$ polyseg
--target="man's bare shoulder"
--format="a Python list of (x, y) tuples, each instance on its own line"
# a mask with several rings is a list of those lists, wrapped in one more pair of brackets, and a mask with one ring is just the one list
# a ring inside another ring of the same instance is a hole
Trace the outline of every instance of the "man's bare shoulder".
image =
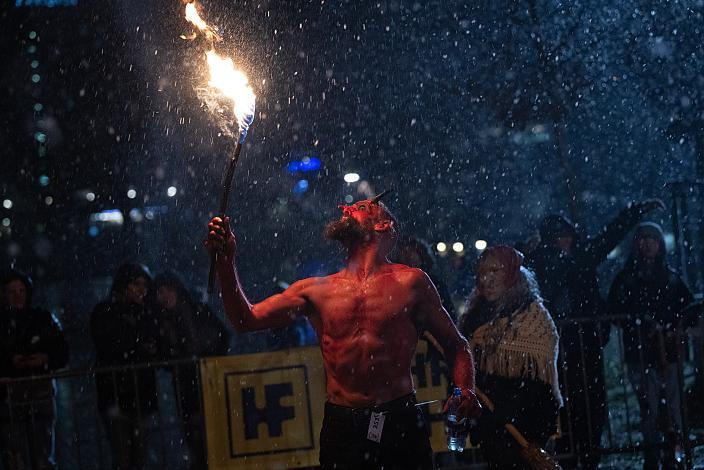
[(427, 274), (423, 270), (419, 268), (409, 266), (401, 264), (389, 264), (388, 267), (389, 273), (392, 273), (398, 277), (404, 278), (410, 281), (418, 282), (422, 282), (428, 278)]
[(289, 286), (288, 291), (303, 293), (314, 291), (320, 288), (327, 288), (338, 283), (341, 280), (340, 273), (336, 273), (330, 275), (313, 277), (302, 279), (295, 282)]
[[(294, 289), (298, 291), (306, 291), (315, 290), (319, 288), (327, 288), (342, 285), (349, 282), (357, 282), (351, 277), (344, 270), (325, 276), (313, 277), (300, 280), (292, 284), (288, 289)], [(399, 281), (414, 285), (427, 283), (429, 278), (425, 272), (421, 269), (401, 264), (389, 263), (384, 266), (378, 276), (392, 275)]]

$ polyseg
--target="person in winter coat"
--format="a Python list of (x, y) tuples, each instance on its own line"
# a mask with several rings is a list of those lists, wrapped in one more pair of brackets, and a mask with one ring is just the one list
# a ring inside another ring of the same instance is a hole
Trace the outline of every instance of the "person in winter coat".
[(145, 363), (158, 358), (158, 328), (155, 315), (147, 307), (145, 300), (152, 283), (152, 276), (144, 265), (129, 263), (121, 266), (114, 277), (110, 298), (95, 307), (90, 318), (90, 330), (96, 351), (96, 367), (118, 368), (96, 374), (98, 408), (102, 416), (111, 447), (113, 468), (117, 470), (139, 469), (145, 464), (146, 456), (145, 442), (149, 416), (157, 411), (157, 397), (155, 371), (149, 367), (130, 368), (125, 366)]
[(472, 443), (478, 444), (491, 469), (530, 469), (520, 456), (520, 447), (505, 429), (505, 423), (512, 423), (531, 441), (540, 447), (544, 446), (549, 437), (556, 432), (557, 414), (562, 402), (557, 373), (558, 333), (550, 315), (543, 305), (537, 284), (531, 271), (522, 266), (523, 254), (508, 246), (495, 246), (485, 250), (479, 259), (476, 272), (476, 286), (470, 296), (466, 313), (460, 318), (460, 331), (469, 341), (475, 355), (477, 367), (476, 384), (494, 403), (495, 409), (493, 413), (486, 409), (471, 432)]
[[(629, 379), (637, 396), (641, 414), (641, 426), (644, 442), (649, 448), (645, 453), (645, 469), (658, 469), (661, 460), (659, 447), (663, 440), (662, 427), (659, 422), (666, 422), (665, 430), (677, 439), (682, 430), (681, 401), (678, 373), (678, 361), (685, 350), (683, 339), (682, 311), (693, 301), (693, 297), (683, 280), (667, 265), (665, 241), (661, 227), (656, 223), (641, 223), (635, 230), (632, 252), (626, 264), (616, 277), (611, 287), (608, 298), (609, 312), (615, 315), (628, 315), (628, 320), (622, 322), (625, 360)], [(660, 400), (665, 400), (665, 408), (661, 414)]]
[[(68, 347), (60, 325), (50, 312), (32, 306), (33, 288), (31, 278), (17, 270), (9, 270), (0, 277), (0, 377), (15, 379), (47, 374), (65, 366), (68, 361)], [(30, 468), (43, 469), (55, 469), (54, 444), (54, 427), (55, 421), (54, 384), (50, 379), (37, 379), (12, 383), (0, 384), (0, 395), (2, 402), (0, 409), (0, 439), (3, 467), (7, 470)]]
[(206, 467), (202, 430), (203, 426), (203, 416), (201, 406), (201, 393), (197, 358), (226, 355), (228, 351), (231, 335), (224, 325), (207, 306), (196, 302), (189, 293), (184, 283), (176, 273), (166, 272), (156, 276), (155, 281), (156, 299), (158, 307), (159, 340), (161, 355), (164, 360), (193, 359), (193, 363), (184, 363), (171, 368), (173, 386), (178, 402), (178, 409), (189, 450), (190, 468), (197, 469)]
[(573, 224), (567, 218), (557, 215), (547, 216), (540, 225), (541, 244), (529, 254), (526, 264), (534, 270), (547, 307), (560, 327), (561, 368), (564, 374), (562, 384), (567, 406), (561, 420), (564, 437), (557, 443), (566, 445), (561, 451), (570, 452), (570, 442), (584, 469), (596, 469), (600, 459), (599, 450), (603, 428), (606, 422), (606, 396), (602, 349), (609, 337), (609, 323), (597, 321), (606, 314), (605, 300), (600, 295), (597, 274), (598, 267), (644, 214), (658, 208), (664, 209), (664, 204), (660, 200), (652, 199), (632, 204), (611, 221), (597, 237), (585, 237), (580, 235)]

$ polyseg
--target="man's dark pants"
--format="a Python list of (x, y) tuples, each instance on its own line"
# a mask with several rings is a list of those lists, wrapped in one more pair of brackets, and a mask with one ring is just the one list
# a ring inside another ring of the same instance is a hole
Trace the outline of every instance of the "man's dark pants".
[[(322, 470), (371, 469), (425, 470), (433, 468), (433, 456), (429, 438), (429, 428), (420, 408), (415, 406), (415, 398), (413, 394), (370, 408), (352, 408), (326, 403), (325, 412), (320, 438), (320, 462)], [(375, 442), (367, 438), (372, 412), (383, 412), (384, 422), (380, 442)]]

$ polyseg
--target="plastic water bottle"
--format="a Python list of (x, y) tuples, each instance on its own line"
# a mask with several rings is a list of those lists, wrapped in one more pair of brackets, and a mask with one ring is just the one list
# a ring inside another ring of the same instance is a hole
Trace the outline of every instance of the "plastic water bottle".
[[(464, 450), (467, 438), (467, 429), (465, 425), (465, 418), (460, 419), (457, 415), (457, 411), (458, 401), (456, 404), (454, 399), (451, 402), (447, 412), (446, 422), (447, 446), (449, 451), (460, 453)], [(461, 390), (459, 387), (455, 387), (453, 391), (453, 397), (461, 397)]]

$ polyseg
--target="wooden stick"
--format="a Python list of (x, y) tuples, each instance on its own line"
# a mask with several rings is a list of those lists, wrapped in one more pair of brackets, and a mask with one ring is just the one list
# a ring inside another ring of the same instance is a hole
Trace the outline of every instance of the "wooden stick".
[[(220, 217), (224, 220), (228, 208), (228, 204), (235, 170), (241, 151), (242, 145), (238, 139), (238, 141), (232, 156), (228, 164), (227, 169), (223, 177), (222, 184), (222, 189), (220, 203)], [(211, 255), (211, 260), (208, 279), (208, 293), (211, 294), (214, 290), (216, 267), (218, 254), (214, 251)]]
[[(538, 470), (562, 470), (562, 468), (550, 455), (541, 448), (531, 445), (527, 439), (523, 435), (513, 424), (505, 423), (504, 426), (507, 431), (512, 437), (521, 447), (521, 455), (531, 469)], [(495, 409), (494, 405), (487, 395), (478, 388), (475, 388), (475, 392), (482, 404), (492, 413)]]

